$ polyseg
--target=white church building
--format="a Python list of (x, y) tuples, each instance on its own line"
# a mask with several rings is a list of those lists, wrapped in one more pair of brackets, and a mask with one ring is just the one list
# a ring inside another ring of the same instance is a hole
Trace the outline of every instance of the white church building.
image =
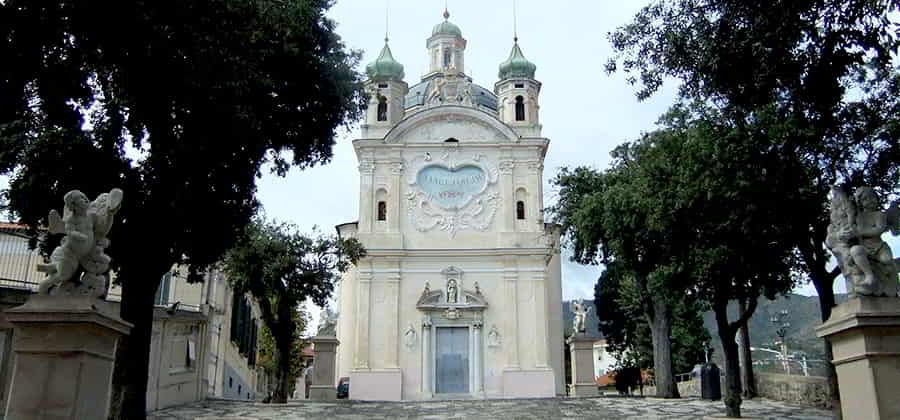
[(499, 78), (492, 91), (475, 84), (465, 71), (466, 38), (445, 12), (444, 21), (436, 25), (427, 41), (430, 70), (411, 88), (404, 80), (403, 66), (395, 61), (386, 42), (380, 56), (367, 67), (369, 103), (360, 138), (353, 143), (359, 162), (360, 190), (359, 220), (337, 226), (341, 237), (357, 237), (368, 253), (341, 281), (339, 298), (337, 377), (350, 377), (350, 398), (365, 400), (416, 400), (436, 398), (546, 397), (564, 394), (562, 303), (558, 229), (544, 222), (542, 191), (543, 162), (550, 142), (541, 135), (538, 98), (542, 84), (534, 78), (536, 66), (525, 59), (517, 43), (499, 69)]

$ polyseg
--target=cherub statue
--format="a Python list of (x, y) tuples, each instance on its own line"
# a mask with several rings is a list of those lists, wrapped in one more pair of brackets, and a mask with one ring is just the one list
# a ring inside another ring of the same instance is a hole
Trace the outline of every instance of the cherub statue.
[(78, 269), (80, 260), (87, 256), (95, 246), (93, 222), (88, 214), (89, 202), (87, 196), (78, 190), (73, 190), (65, 194), (63, 214), (62, 218), (56, 210), (51, 210), (48, 217), (48, 231), (52, 234), (65, 234), (60, 243), (51, 254), (49, 263), (37, 265), (37, 270), (48, 274), (47, 278), (42, 281), (38, 290), (40, 294), (47, 294), (72, 278)]
[[(50, 293), (86, 295), (99, 298), (107, 292), (110, 257), (104, 253), (110, 243), (107, 236), (113, 224), (114, 216), (120, 208), (123, 196), (122, 190), (116, 188), (97, 197), (94, 201), (89, 203), (86, 195), (75, 189), (64, 196), (65, 205), (62, 218), (56, 210), (50, 210), (48, 227), (49, 233), (66, 235), (51, 254), (49, 263), (37, 265), (39, 271), (49, 274), (39, 287), (39, 293), (46, 294)], [(70, 282), (80, 266), (84, 271), (80, 278)]]
[(585, 332), (585, 326), (587, 315), (590, 311), (590, 308), (585, 305), (582, 299), (578, 299), (571, 303), (572, 309), (573, 315), (574, 313), (573, 326), (574, 334), (583, 333)]
[(833, 191), (831, 217), (825, 244), (836, 257), (847, 284), (849, 295), (882, 296), (897, 296), (898, 287), (897, 270), (890, 247), (880, 238), (883, 233), (890, 230), (896, 234), (900, 228), (900, 215), (896, 203), (886, 212), (881, 211), (879, 198), (871, 187), (860, 187), (855, 193), (852, 201), (842, 189), (835, 187)]

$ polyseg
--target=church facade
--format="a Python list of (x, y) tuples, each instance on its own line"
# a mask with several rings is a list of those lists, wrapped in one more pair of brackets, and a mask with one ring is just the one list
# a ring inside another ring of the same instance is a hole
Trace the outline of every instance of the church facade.
[(541, 135), (538, 100), (541, 84), (534, 78), (536, 66), (525, 59), (516, 41), (508, 59), (500, 65), (499, 80), (492, 91), (475, 84), (465, 73), (466, 38), (445, 12), (444, 21), (435, 26), (427, 41), (430, 69), (414, 87), (404, 82), (403, 67), (393, 58), (387, 42), (376, 61), (367, 66), (369, 103), (360, 138), (353, 142), (359, 163), (360, 205), (358, 221), (337, 226), (340, 236), (358, 238), (367, 249), (367, 256), (343, 276), (338, 297), (338, 338), (337, 377), (350, 377), (350, 398), (365, 400), (412, 400), (454, 397), (545, 397), (564, 394), (562, 302), (558, 228), (543, 221), (542, 166), (550, 141)]

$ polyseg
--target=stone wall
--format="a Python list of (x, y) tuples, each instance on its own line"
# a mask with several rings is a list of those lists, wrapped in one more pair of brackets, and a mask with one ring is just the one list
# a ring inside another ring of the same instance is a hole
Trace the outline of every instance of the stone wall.
[(824, 377), (776, 374), (768, 373), (756, 373), (757, 390), (760, 396), (770, 399), (826, 408), (829, 403), (828, 392), (828, 379)]
[[(828, 393), (828, 381), (826, 377), (791, 375), (764, 373), (755, 373), (757, 388), (760, 397), (775, 400), (817, 407), (827, 408), (829, 404)], [(678, 383), (679, 392), (681, 397), (700, 397), (700, 381), (695, 379)], [(651, 396), (655, 394), (655, 386), (644, 386), (644, 396)], [(721, 378), (721, 389), (724, 397), (725, 389), (725, 379), (723, 374)]]

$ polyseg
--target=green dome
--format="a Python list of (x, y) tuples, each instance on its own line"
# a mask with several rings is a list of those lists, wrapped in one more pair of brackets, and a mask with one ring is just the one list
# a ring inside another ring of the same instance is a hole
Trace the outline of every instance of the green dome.
[(371, 80), (401, 80), (405, 77), (403, 65), (398, 62), (394, 59), (387, 43), (385, 45), (377, 59), (373, 62), (367, 65), (366, 72)]
[(445, 35), (451, 35), (462, 38), (462, 32), (458, 26), (448, 21), (449, 17), (449, 12), (445, 10), (444, 15), (445, 21), (435, 25), (432, 32), (432, 36)]
[(507, 60), (500, 64), (499, 69), (499, 76), (500, 80), (503, 80), (511, 78), (526, 78), (533, 79), (536, 71), (536, 65), (527, 60), (524, 56), (516, 41), (513, 47), (509, 57)]

